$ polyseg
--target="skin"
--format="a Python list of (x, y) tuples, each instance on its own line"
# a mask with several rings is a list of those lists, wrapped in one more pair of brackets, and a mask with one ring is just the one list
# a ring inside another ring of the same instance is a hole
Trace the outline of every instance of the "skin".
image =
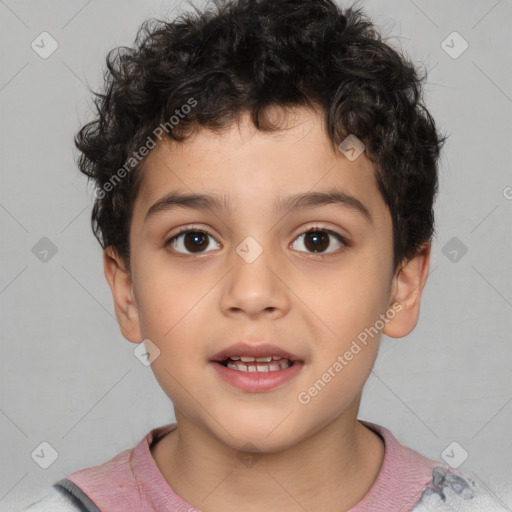
[[(246, 116), (220, 134), (202, 128), (183, 143), (160, 143), (144, 161), (142, 185), (134, 206), (130, 231), (131, 269), (108, 247), (104, 252), (104, 269), (114, 300), (116, 313), (123, 336), (134, 344), (149, 338), (161, 351), (151, 367), (161, 387), (173, 402), (178, 428), (151, 447), (152, 455), (162, 475), (178, 495), (204, 512), (259, 511), (348, 510), (363, 498), (377, 478), (385, 454), (381, 437), (357, 421), (362, 390), (376, 359), (381, 333), (373, 339), (305, 406), (296, 399), (300, 392), (307, 391), (366, 328), (373, 326), (380, 315), (399, 302), (403, 308), (381, 331), (389, 337), (402, 337), (413, 331), (418, 319), (421, 295), (430, 267), (430, 243), (393, 273), (391, 215), (377, 188), (372, 165), (364, 154), (352, 162), (332, 146), (318, 112), (299, 108), (284, 117), (276, 111), (283, 129), (272, 133), (258, 132)], [(212, 355), (241, 339), (253, 342), (265, 339), (300, 357), (305, 363), (298, 376), (270, 392), (249, 393), (230, 386), (219, 379), (209, 361)], [(338, 188), (358, 198), (372, 214), (373, 224), (355, 211), (333, 204), (275, 215), (272, 208), (277, 196)], [(178, 209), (162, 212), (143, 221), (150, 206), (171, 191), (226, 194), (232, 202), (233, 212)], [(213, 236), (203, 252), (186, 254), (183, 234), (179, 245), (165, 244), (180, 228), (191, 225), (191, 231), (208, 229)], [(344, 247), (332, 236), (328, 248), (317, 254), (303, 234), (321, 228), (336, 231), (350, 242)], [(249, 235), (261, 245), (263, 253), (250, 265), (236, 253), (236, 247)], [(257, 447), (259, 459), (249, 467), (241, 461), (239, 452), (248, 441)]]

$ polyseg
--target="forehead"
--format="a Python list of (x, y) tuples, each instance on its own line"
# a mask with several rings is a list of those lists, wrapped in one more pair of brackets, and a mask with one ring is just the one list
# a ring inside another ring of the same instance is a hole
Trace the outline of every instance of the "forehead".
[(389, 212), (377, 188), (373, 165), (363, 154), (354, 161), (348, 160), (331, 142), (325, 130), (323, 116), (308, 109), (298, 109), (288, 112), (286, 119), (278, 112), (280, 130), (271, 132), (257, 131), (247, 114), (240, 121), (219, 132), (201, 128), (182, 143), (166, 141), (159, 143), (146, 159), (142, 167), (142, 181), (135, 204), (134, 217), (144, 217), (171, 192), (176, 192), (180, 195), (209, 195), (217, 197), (216, 206), (222, 206), (231, 216), (253, 205), (263, 215), (277, 214), (290, 204), (285, 197), (332, 191), (340, 192), (352, 202), (353, 212), (357, 201), (367, 211), (370, 219), (385, 219)]

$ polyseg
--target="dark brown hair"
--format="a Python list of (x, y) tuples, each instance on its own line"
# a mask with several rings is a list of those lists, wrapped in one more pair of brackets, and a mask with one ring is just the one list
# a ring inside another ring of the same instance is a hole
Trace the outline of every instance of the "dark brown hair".
[(422, 83), (424, 79), (407, 57), (384, 42), (372, 23), (360, 10), (352, 7), (344, 10), (330, 0), (216, 0), (208, 9), (188, 12), (171, 21), (147, 20), (140, 28), (133, 48), (121, 47), (108, 52), (104, 91), (95, 94), (96, 118), (81, 129), (74, 140), (80, 153), (78, 168), (95, 182), (96, 190), (92, 218), (93, 230), (102, 247), (112, 246), (129, 266), (129, 230), (133, 206), (140, 182), (140, 147), (152, 148), (159, 134), (181, 142), (196, 128), (222, 129), (236, 121), (243, 113), (250, 113), (255, 127), (266, 131), (279, 129), (264, 118), (268, 106), (314, 106), (324, 114), (327, 131), (334, 145), (338, 145), (349, 133), (356, 136), (366, 145), (366, 154), (374, 164), (377, 184), (393, 220), (394, 270), (405, 260), (415, 255), (426, 241), (431, 241), (434, 231), (433, 203), (438, 187), (437, 162), (443, 140), (422, 101)]

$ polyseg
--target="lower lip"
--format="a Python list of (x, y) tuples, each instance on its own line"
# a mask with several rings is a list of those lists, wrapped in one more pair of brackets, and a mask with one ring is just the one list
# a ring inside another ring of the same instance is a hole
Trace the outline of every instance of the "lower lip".
[(213, 365), (221, 379), (233, 386), (248, 392), (261, 392), (273, 389), (289, 381), (299, 373), (304, 363), (298, 361), (287, 368), (274, 371), (264, 372), (244, 372), (239, 370), (235, 370), (224, 366), (220, 363), (212, 362)]

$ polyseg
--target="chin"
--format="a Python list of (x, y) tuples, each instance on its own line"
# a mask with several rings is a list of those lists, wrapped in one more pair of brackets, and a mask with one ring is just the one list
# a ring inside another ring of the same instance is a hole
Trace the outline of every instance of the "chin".
[(223, 431), (222, 434), (222, 441), (234, 449), (244, 451), (266, 453), (274, 453), (288, 449), (299, 441), (301, 433), (296, 425), (290, 425), (287, 421), (283, 422), (283, 416), (282, 414), (274, 421), (262, 421), (261, 414), (258, 420), (252, 421), (246, 418), (229, 423), (229, 431), (232, 436)]

